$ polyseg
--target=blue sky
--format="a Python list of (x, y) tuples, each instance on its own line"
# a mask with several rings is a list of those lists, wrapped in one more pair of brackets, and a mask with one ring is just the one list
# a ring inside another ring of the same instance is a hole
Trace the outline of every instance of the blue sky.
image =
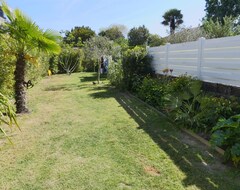
[(24, 13), (30, 17), (43, 29), (53, 29), (58, 31), (63, 30), (69, 30), (75, 26), (88, 26), (98, 33), (99, 29), (107, 27), (112, 24), (120, 24), (125, 25), (129, 30), (133, 27), (137, 27), (144, 24), (149, 29), (150, 33), (157, 34), (161, 36), (167, 36), (166, 30), (169, 29), (161, 24), (163, 13), (172, 8), (176, 8), (181, 10), (183, 15), (184, 25), (187, 27), (194, 27), (201, 23), (201, 19), (205, 16), (205, 0), (151, 0), (7, 0), (8, 5), (13, 8), (20, 8)]

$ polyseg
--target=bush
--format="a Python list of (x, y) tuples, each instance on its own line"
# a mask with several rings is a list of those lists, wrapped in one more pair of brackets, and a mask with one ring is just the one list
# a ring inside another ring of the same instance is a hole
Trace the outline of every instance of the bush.
[(152, 66), (151, 68), (151, 63), (152, 57), (149, 56), (145, 48), (136, 46), (132, 49), (128, 49), (123, 55), (122, 65), (123, 69), (123, 79), (126, 89), (130, 90), (131, 91), (136, 92), (137, 85), (133, 86), (133, 85), (136, 80), (143, 80), (144, 77), (148, 75), (152, 75), (153, 73)]
[(41, 55), (37, 58), (35, 63), (31, 63), (34, 61), (28, 62), (27, 63), (26, 71), (26, 76), (25, 81), (31, 80), (33, 84), (37, 83), (42, 77), (47, 76), (47, 72), (49, 68), (49, 56), (45, 54), (39, 54)]
[(4, 94), (9, 97), (10, 97), (14, 95), (13, 87), (14, 83), (14, 77), (15, 63), (14, 61), (15, 59), (13, 55), (11, 55), (9, 48), (5, 42), (5, 36), (1, 35), (0, 36), (0, 92)]
[(166, 91), (165, 86), (161, 84), (161, 82), (157, 79), (153, 79), (146, 77), (142, 82), (141, 86), (138, 88), (137, 93), (139, 97), (140, 98), (144, 101), (153, 106), (161, 110), (164, 107), (165, 103), (165, 99)]
[(200, 81), (196, 80), (190, 80), (184, 76), (183, 78), (173, 80), (169, 85), (170, 87), (170, 93), (168, 96), (168, 102), (166, 105), (166, 110), (168, 110), (169, 114), (169, 116), (173, 118), (176, 122), (183, 126), (197, 130), (199, 130), (198, 127), (199, 126), (198, 121), (198, 115), (200, 111), (200, 109), (202, 94), (201, 88), (202, 84)]
[(71, 73), (81, 71), (82, 69), (81, 65), (84, 55), (83, 51), (80, 49), (74, 49), (70, 47), (66, 46), (65, 46), (64, 50), (63, 48), (61, 53), (58, 57), (58, 67), (59, 73), (66, 73), (70, 75)]
[(234, 114), (233, 105), (232, 101), (228, 99), (221, 97), (203, 96), (200, 103), (200, 112), (198, 115), (198, 122), (200, 126), (202, 131), (204, 130), (206, 132), (210, 132), (212, 129), (216, 124), (220, 118), (227, 118)]
[(51, 55), (49, 59), (49, 70), (51, 70), (52, 74), (57, 74), (59, 72), (58, 67), (58, 56), (56, 55)]
[(217, 124), (212, 130), (211, 142), (213, 145), (223, 147), (225, 150), (224, 158), (225, 156), (225, 161), (232, 160), (236, 166), (237, 166), (240, 161), (240, 115), (237, 115), (233, 116), (228, 119), (221, 119)]
[(120, 59), (118, 62), (110, 62), (108, 69), (108, 78), (111, 84), (121, 89), (124, 88), (123, 79), (123, 74), (122, 63)]

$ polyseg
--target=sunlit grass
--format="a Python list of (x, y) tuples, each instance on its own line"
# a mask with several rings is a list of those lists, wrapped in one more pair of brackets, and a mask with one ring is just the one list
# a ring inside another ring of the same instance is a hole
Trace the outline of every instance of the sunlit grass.
[(223, 166), (213, 152), (179, 131), (151, 109), (137, 100), (112, 88), (105, 81), (99, 85), (91, 84), (95, 79), (94, 74), (80, 73), (69, 76), (60, 75), (45, 79), (29, 91), (29, 106), (31, 110), (31, 114), (18, 117), (22, 132), (16, 131), (13, 140), (16, 146), (5, 145), (1, 151), (0, 180), (0, 189), (57, 189), (110, 189), (132, 189), (181, 190), (205, 189), (238, 190), (240, 186), (239, 171)]

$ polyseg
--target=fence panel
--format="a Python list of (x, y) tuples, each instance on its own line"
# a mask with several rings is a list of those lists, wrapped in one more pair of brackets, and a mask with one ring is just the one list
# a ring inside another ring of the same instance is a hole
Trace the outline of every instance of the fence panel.
[(203, 38), (201, 38), (197, 41), (178, 44), (168, 44), (164, 46), (149, 48), (149, 54), (153, 56), (153, 60), (152, 65), (156, 73), (161, 74), (164, 69), (168, 68), (173, 70), (173, 75), (178, 76), (183, 74), (187, 74), (192, 76), (197, 77), (201, 80), (214, 83), (218, 83), (228, 85), (236, 86), (240, 87), (240, 36), (235, 36), (233, 37), (229, 37), (214, 39), (206, 40)]

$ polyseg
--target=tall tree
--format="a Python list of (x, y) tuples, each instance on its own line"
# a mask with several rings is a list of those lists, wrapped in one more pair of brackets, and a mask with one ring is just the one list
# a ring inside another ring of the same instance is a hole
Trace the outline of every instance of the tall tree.
[(165, 12), (163, 16), (162, 16), (164, 20), (163, 20), (162, 24), (166, 26), (169, 26), (170, 28), (170, 34), (174, 34), (175, 33), (175, 29), (180, 25), (183, 23), (183, 13), (182, 15), (181, 10), (175, 9), (171, 9), (166, 12)]
[(148, 39), (150, 34), (148, 29), (143, 25), (144, 26), (140, 26), (137, 28), (135, 27), (130, 30), (128, 34), (128, 38), (129, 46), (146, 45), (147, 45)]
[(108, 28), (100, 31), (99, 34), (100, 36), (104, 36), (110, 39), (111, 40), (115, 41), (121, 38), (124, 38), (123, 32), (122, 32), (120, 27), (116, 26), (112, 26)]
[(26, 105), (26, 92), (24, 86), (25, 74), (26, 66), (27, 62), (35, 61), (36, 57), (35, 56), (39, 51), (48, 52), (59, 53), (61, 49), (59, 45), (56, 43), (59, 39), (58, 35), (50, 30), (47, 30), (44, 32), (29, 18), (22, 13), (18, 8), (12, 11), (10, 9), (4, 1), (2, 4), (2, 8), (9, 21), (4, 24), (4, 28), (1, 30), (4, 30), (12, 41), (8, 44), (12, 54), (16, 57), (16, 65), (14, 75), (15, 84), (14, 89), (15, 89), (16, 111), (18, 113), (24, 113), (28, 112)]
[(240, 20), (240, 0), (206, 0), (206, 10), (205, 8), (206, 14), (206, 18), (207, 20), (212, 19), (214, 22), (219, 21), (223, 23), (224, 23), (224, 17), (231, 17), (236, 18), (236, 19), (239, 24)]
[(70, 30), (65, 32), (64, 42), (71, 45), (75, 47), (82, 47), (84, 42), (94, 36), (95, 36), (95, 32), (89, 27), (87, 26), (83, 26), (79, 27), (77, 26)]
[(95, 36), (86, 41), (84, 47), (84, 51), (86, 58), (90, 59), (96, 63), (97, 63), (98, 67), (98, 76), (97, 80), (99, 84), (100, 81), (100, 75), (101, 65), (101, 61), (105, 56), (109, 56), (112, 54), (113, 48), (113, 42), (108, 39), (108, 38), (100, 36)]

